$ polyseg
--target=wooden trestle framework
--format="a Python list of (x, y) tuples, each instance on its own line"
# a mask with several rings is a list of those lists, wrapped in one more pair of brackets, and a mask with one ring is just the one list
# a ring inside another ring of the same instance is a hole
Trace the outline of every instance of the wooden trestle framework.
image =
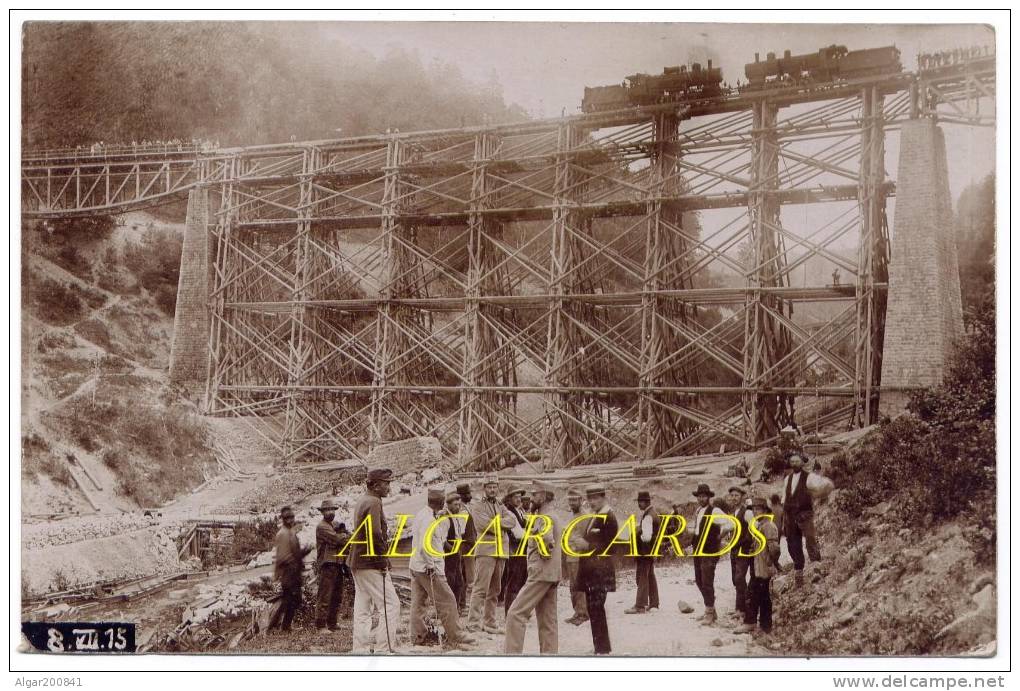
[[(726, 445), (750, 448), (767, 442), (788, 422), (863, 425), (876, 421), (889, 261), (885, 204), (894, 187), (886, 175), (884, 134), (924, 105), (909, 74), (810, 92), (744, 94), (707, 103), (649, 107), (552, 120), (222, 151), (155, 172), (158, 185), (188, 174), (220, 191), (212, 232), (209, 355), (206, 401), (210, 414), (276, 416), (285, 422), (280, 448), (290, 458), (364, 456), (377, 442), (434, 434), (460, 469), (493, 469), (525, 460), (557, 467), (619, 459), (654, 459)], [(844, 279), (805, 285), (793, 273), (819, 256)], [(827, 303), (812, 319), (801, 319), (794, 310), (807, 303)], [(105, 191), (108, 206), (131, 184)], [(812, 204), (810, 217), (794, 206)]]

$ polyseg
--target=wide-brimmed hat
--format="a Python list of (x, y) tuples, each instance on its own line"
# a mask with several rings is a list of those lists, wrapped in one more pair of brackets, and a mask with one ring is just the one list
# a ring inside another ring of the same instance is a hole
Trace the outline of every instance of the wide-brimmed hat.
[(606, 495), (606, 489), (604, 485), (599, 483), (595, 483), (590, 485), (585, 488), (585, 493), (588, 498), (596, 496), (602, 496)]
[(567, 497), (570, 498), (570, 497), (583, 498), (583, 495), (581, 491), (573, 487), (569, 487), (567, 491)]
[(427, 503), (440, 502), (444, 502), (446, 498), (446, 493), (442, 489), (432, 488), (427, 489)]
[(710, 489), (708, 485), (704, 483), (700, 483), (697, 488), (692, 494), (697, 497), (702, 496), (714, 497), (715, 496), (714, 492)]
[(456, 486), (456, 492), (460, 495), (465, 495), (471, 493), (471, 488), (469, 483), (461, 483)]
[(637, 497), (637, 501), (651, 502), (650, 492), (642, 490), (638, 492)]
[(527, 491), (517, 486), (512, 486), (503, 494), (503, 500), (505, 501), (509, 499), (515, 495), (524, 495)]

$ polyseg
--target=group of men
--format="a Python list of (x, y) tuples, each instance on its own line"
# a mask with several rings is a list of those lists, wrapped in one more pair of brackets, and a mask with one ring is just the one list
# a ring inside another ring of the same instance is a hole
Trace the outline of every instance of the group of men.
[[(429, 489), (425, 504), (411, 520), (410, 586), (411, 598), (409, 633), (413, 644), (426, 642), (425, 607), (430, 601), (442, 626), (441, 643), (448, 650), (464, 649), (476, 643), (475, 633), (504, 634), (504, 653), (522, 653), (527, 622), (535, 614), (541, 654), (558, 653), (557, 592), (561, 580), (568, 579), (573, 615), (564, 621), (574, 625), (590, 624), (594, 654), (610, 654), (612, 649), (605, 605), (608, 593), (617, 590), (615, 559), (579, 556), (606, 553), (618, 537), (627, 536), (628, 526), (622, 528), (601, 484), (567, 491), (568, 516), (554, 511), (555, 489), (538, 481), (529, 492), (515, 486), (500, 496), (499, 482), (495, 476), (483, 480), (483, 497), (475, 499), (465, 483), (452, 490)], [(319, 507), (324, 516), (316, 531), (319, 584), (315, 624), (323, 633), (335, 629), (344, 576), (349, 571), (354, 582), (353, 654), (396, 651), (400, 605), (390, 571), (390, 560), (369, 546), (390, 544), (382, 500), (389, 494), (392, 472), (383, 468), (369, 471), (365, 492), (354, 508), (353, 526), (370, 525), (371, 540), (353, 540), (334, 522), (336, 507), (329, 499)], [(756, 522), (767, 543), (754, 557), (738, 554), (755, 551), (749, 524), (771, 508), (763, 497), (748, 498), (742, 486), (730, 487), (727, 503), (713, 502), (714, 492), (703, 483), (693, 493), (699, 508), (687, 529), (706, 555), (719, 552), (724, 537), (733, 530), (733, 521), (708, 519), (712, 514), (730, 514), (740, 526), (740, 540), (729, 553), (736, 603), (733, 615), (744, 620), (737, 632), (770, 631), (772, 624), (771, 580), (778, 572), (780, 530), (767, 519)], [(803, 455), (793, 454), (789, 461), (792, 472), (784, 479), (781, 506), (772, 508), (787, 540), (797, 585), (803, 584), (804, 542), (812, 562), (820, 559)], [(634, 518), (637, 590), (634, 604), (626, 614), (641, 614), (660, 607), (653, 550), (663, 517), (654, 510), (649, 492), (637, 494), (638, 513)], [(294, 612), (300, 604), (302, 559), (312, 548), (301, 548), (294, 533), (294, 512), (286, 507), (281, 513), (283, 525), (276, 538), (276, 573), (282, 587), (282, 603), (269, 626), (289, 629)], [(699, 556), (691, 559), (705, 609), (700, 619), (705, 626), (717, 622), (714, 581), (719, 557)], [(527, 540), (524, 550), (517, 549), (534, 516), (548, 517), (549, 529)], [(479, 534), (497, 524), (500, 534), (481, 541)], [(499, 625), (495, 610), (502, 599), (505, 629)], [(561, 544), (563, 529), (574, 521), (565, 546)]]

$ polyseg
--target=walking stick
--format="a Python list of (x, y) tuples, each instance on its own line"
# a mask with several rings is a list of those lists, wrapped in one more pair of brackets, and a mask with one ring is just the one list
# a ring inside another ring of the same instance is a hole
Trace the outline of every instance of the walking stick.
[[(431, 589), (431, 597), (435, 619), (441, 624), (441, 619), (438, 610), (438, 606), (435, 594), (434, 576), (435, 572), (434, 570), (429, 570), (429, 577)], [(439, 633), (439, 627), (437, 624), (437, 635), (441, 648), (443, 644), (443, 634)]]
[(382, 571), (383, 581), (382, 587), (383, 593), (383, 608), (384, 622), (386, 633), (388, 651), (393, 654), (393, 651), (388, 623), (388, 615), (386, 593), (387, 590), (386, 585), (386, 578), (388, 574), (388, 570)]

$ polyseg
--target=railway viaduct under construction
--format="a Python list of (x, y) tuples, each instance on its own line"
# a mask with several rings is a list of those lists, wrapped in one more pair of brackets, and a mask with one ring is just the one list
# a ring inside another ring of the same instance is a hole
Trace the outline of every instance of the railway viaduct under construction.
[[(22, 210), (26, 219), (116, 213), (187, 196), (189, 201), (169, 376), (214, 415), (244, 415), (290, 459), (365, 457), (377, 444), (411, 437), (436, 436), (456, 470), (495, 469), (525, 461), (552, 468), (614, 460), (652, 460), (718, 447), (751, 448), (769, 443), (785, 424), (862, 426), (874, 423), (893, 395), (939, 382), (952, 343), (964, 330), (942, 123), (993, 126), (994, 56), (916, 73), (903, 72), (855, 81), (726, 93), (714, 98), (519, 123), (216, 150), (28, 152), (22, 156)], [(794, 271), (820, 258), (844, 279), (797, 286)], [(886, 173), (886, 136), (899, 132), (896, 179)], [(891, 244), (885, 206), (896, 196)], [(810, 222), (797, 223), (798, 205), (810, 205)], [(802, 319), (815, 303), (824, 318)]]

